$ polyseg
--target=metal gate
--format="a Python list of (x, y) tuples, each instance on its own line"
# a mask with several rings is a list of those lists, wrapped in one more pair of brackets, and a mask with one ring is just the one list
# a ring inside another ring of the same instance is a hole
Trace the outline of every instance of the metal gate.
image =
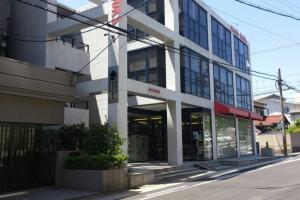
[(41, 125), (22, 124), (12, 123), (0, 123), (0, 193), (26, 189), (54, 184), (55, 178), (55, 164), (56, 152), (59, 146), (55, 134), (43, 131)]

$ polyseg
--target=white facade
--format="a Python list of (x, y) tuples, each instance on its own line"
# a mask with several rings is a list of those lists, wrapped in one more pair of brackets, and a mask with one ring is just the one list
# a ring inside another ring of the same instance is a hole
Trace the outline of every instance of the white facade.
[[(213, 160), (218, 158), (215, 104), (214, 65), (209, 61), (210, 99), (200, 97), (182, 92), (181, 83), (181, 61), (180, 55), (172, 50), (184, 46), (206, 58), (221, 63), (226, 63), (222, 66), (233, 73), (234, 104), (237, 108), (238, 102), (236, 79), (237, 75), (250, 81), (250, 94), (252, 100), (252, 79), (250, 75), (239, 70), (235, 67), (234, 34), (240, 34), (232, 31), (232, 27), (200, 0), (193, 0), (207, 12), (208, 50), (193, 42), (180, 34), (179, 25), (179, 14), (180, 10), (178, 0), (164, 0), (164, 18), (166, 26), (162, 24), (138, 10), (134, 11), (127, 15), (122, 17), (117, 26), (127, 31), (127, 25), (133, 26), (148, 34), (150, 38), (168, 45), (165, 51), (165, 72), (166, 88), (128, 78), (128, 51), (145, 48), (150, 45), (139, 42), (128, 42), (126, 37), (110, 33), (106, 30), (90, 30), (95, 28), (68, 18), (59, 19), (54, 15), (40, 11), (36, 11), (40, 18), (29, 16), (30, 20), (35, 18), (37, 24), (42, 24), (42, 31), (32, 27), (32, 31), (44, 35), (46, 39), (50, 39), (80, 32), (83, 34), (76, 34), (75, 39), (89, 45), (89, 51), (68, 46), (55, 41), (34, 46), (30, 44), (25, 45), (14, 43), (16, 49), (21, 48), (23, 57), (25, 49), (32, 49), (33, 52), (29, 51), (23, 60), (53, 68), (86, 74), (91, 76), (91, 81), (83, 81), (77, 84), (77, 100), (89, 102), (89, 123), (101, 123), (108, 122), (117, 126), (122, 137), (128, 139), (128, 107), (151, 105), (154, 109), (162, 105), (166, 112), (168, 159), (169, 164), (183, 164), (183, 153), (182, 112), (183, 108), (198, 108), (209, 109), (211, 114), (211, 126), (213, 153)], [(214, 55), (213, 50), (211, 21), (212, 16), (230, 31), (232, 64)], [(91, 4), (79, 10), (83, 15), (105, 23), (112, 19), (112, 2), (92, 1), (98, 4)], [(118, 76), (118, 101), (109, 104), (108, 95), (108, 89), (109, 69), (116, 67)], [(236, 136), (236, 146), (237, 156), (241, 156), (240, 147), (239, 126), (240, 120), (234, 115), (235, 119)], [(123, 0), (121, 6), (123, 13), (134, 9)], [(77, 15), (71, 16), (91, 24), (97, 24), (92, 20), (83, 18)], [(65, 121), (84, 121), (81, 117), (75, 118), (72, 110), (72, 120), (66, 116)], [(100, 51), (113, 41), (115, 39), (114, 43), (97, 57)], [(17, 28), (16, 32), (24, 32), (25, 26)], [(57, 11), (55, 6), (44, 5), (52, 10)], [(253, 136), (252, 146), (255, 153), (255, 140)], [(124, 151), (127, 152), (128, 144), (124, 144)], [(253, 102), (249, 111), (253, 111)], [(19, 55), (17, 51), (11, 54)], [(22, 17), (17, 15), (16, 20)], [(81, 71), (84, 65), (88, 65)], [(55, 0), (50, 1), (56, 3)]]

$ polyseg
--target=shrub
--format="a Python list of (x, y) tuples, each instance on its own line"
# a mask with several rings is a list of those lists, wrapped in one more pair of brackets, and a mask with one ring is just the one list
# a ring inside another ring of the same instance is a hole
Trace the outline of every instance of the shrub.
[(104, 170), (120, 168), (124, 167), (126, 160), (128, 160), (128, 156), (122, 154), (122, 150), (121, 147), (125, 141), (125, 140), (121, 138), (116, 128), (109, 127), (107, 123), (104, 125), (92, 125), (88, 131), (87, 129), (86, 138), (82, 150), (84, 153), (81, 155), (75, 157), (71, 157), (67, 159), (66, 166), (67, 169), (82, 170)]
[(61, 146), (63, 150), (72, 151), (80, 149), (82, 149), (84, 145), (85, 141), (84, 141), (86, 137), (87, 133), (87, 129), (84, 123), (81, 124), (73, 125), (65, 125), (59, 130), (59, 134), (61, 143)]
[(108, 124), (104, 124), (106, 125), (92, 125), (88, 131), (88, 134), (86, 144), (85, 143), (87, 153), (91, 155), (96, 155), (94, 154), (102, 153), (110, 155), (117, 155), (122, 153), (122, 151), (121, 146), (124, 144), (125, 140), (121, 138), (116, 128), (114, 127), (109, 127)]
[(300, 133), (300, 119), (298, 119), (295, 124), (295, 125), (290, 126), (288, 130), (288, 133)]

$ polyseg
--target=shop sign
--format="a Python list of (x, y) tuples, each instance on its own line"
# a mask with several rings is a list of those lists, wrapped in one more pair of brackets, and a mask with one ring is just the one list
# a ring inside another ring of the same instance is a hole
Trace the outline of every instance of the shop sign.
[(114, 103), (118, 103), (118, 66), (113, 66), (115, 67), (110, 67), (109, 66), (108, 88), (108, 100), (109, 104)]
[(123, 0), (113, 0), (112, 5), (112, 25), (116, 25), (121, 19), (120, 15), (122, 12), (122, 6)]
[(148, 88), (148, 91), (152, 93), (160, 94), (160, 90), (152, 88)]
[(247, 43), (248, 43), (247, 38), (234, 27), (232, 25), (230, 28), (234, 35), (235, 35), (244, 42)]

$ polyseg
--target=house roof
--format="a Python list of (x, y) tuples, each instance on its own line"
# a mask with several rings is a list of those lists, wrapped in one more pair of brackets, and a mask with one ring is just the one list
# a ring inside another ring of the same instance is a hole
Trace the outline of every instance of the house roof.
[(296, 110), (292, 110), (288, 113), (291, 114), (295, 114), (300, 113), (300, 109), (294, 109)]
[[(258, 101), (266, 99), (270, 99), (271, 98), (280, 100), (280, 96), (276, 94), (272, 94), (270, 95), (266, 95), (268, 96), (261, 97), (255, 100)], [(286, 100), (284, 97), (284, 102)]]
[[(281, 117), (282, 119), (281, 115), (273, 115), (271, 116), (267, 116), (265, 120), (266, 121), (260, 122), (257, 121), (255, 122), (257, 126), (270, 126), (275, 124), (279, 124), (281, 121)], [(286, 122), (288, 122), (287, 118), (285, 117)]]

